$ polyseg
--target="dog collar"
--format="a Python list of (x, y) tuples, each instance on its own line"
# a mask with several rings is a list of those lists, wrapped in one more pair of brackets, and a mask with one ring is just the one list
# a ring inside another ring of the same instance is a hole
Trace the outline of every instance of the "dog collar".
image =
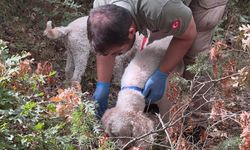
[(121, 90), (128, 89), (130, 89), (138, 91), (142, 93), (143, 91), (143, 89), (139, 87), (135, 86), (125, 86), (121, 88)]

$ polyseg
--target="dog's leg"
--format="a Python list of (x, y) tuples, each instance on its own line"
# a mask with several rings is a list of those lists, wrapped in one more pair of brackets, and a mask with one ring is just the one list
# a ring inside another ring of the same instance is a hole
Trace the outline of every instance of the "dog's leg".
[(65, 71), (66, 81), (69, 82), (73, 76), (74, 69), (74, 65), (72, 53), (68, 50), (67, 50), (66, 54), (67, 52), (67, 57)]
[(118, 86), (120, 86), (121, 82), (121, 78), (124, 72), (124, 62), (125, 64), (124, 60), (125, 61), (123, 57), (124, 56), (118, 56), (117, 58), (116, 56), (115, 63), (115, 64), (113, 72), (113, 83)]
[(75, 50), (77, 49), (72, 50), (73, 54), (74, 61), (75, 67), (73, 76), (71, 80), (72, 81), (76, 81), (81, 82), (82, 75), (84, 74), (87, 64), (88, 59), (89, 57), (89, 53), (90, 53), (89, 49), (83, 49), (86, 47), (78, 47), (82, 49), (81, 50), (79, 49)]

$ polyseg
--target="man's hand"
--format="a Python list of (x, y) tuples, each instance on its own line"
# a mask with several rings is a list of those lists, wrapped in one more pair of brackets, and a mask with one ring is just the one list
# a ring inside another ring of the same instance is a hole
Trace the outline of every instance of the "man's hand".
[(168, 75), (168, 74), (161, 72), (158, 68), (150, 77), (147, 81), (144, 88), (143, 95), (145, 96), (146, 102), (147, 103), (152, 103), (156, 102), (161, 99), (165, 91), (166, 82)]
[(109, 95), (110, 83), (101, 82), (97, 82), (95, 93), (94, 92), (93, 99), (96, 101), (97, 105), (97, 112), (96, 114), (99, 119), (102, 117), (108, 106), (108, 99)]

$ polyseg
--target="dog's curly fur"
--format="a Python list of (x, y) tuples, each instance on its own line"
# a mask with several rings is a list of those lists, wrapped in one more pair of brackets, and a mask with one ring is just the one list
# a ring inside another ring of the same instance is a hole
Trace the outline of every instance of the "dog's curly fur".
[[(52, 28), (52, 21), (48, 21), (46, 27), (43, 34), (49, 38), (50, 39), (62, 39), (65, 47), (67, 51), (67, 58), (65, 70), (66, 81), (70, 81), (71, 82), (76, 81), (80, 82), (86, 68), (90, 52), (92, 51), (89, 42), (87, 38), (87, 20), (88, 16), (84, 16), (77, 19), (73, 21), (66, 26), (56, 27)], [(116, 61), (114, 69), (114, 77), (113, 82), (118, 85), (120, 85), (120, 80), (124, 70), (126, 62), (130, 61), (134, 55), (136, 51), (132, 48), (133, 49), (129, 52), (116, 58)]]
[[(130, 137), (130, 139), (118, 138), (118, 146), (126, 144), (132, 138), (140, 136), (149, 133), (154, 130), (154, 124), (152, 120), (146, 116), (143, 112), (145, 105), (145, 101), (144, 97), (141, 92), (131, 89), (126, 88), (120, 91), (118, 95), (118, 99), (115, 107), (107, 110), (101, 120), (105, 128), (105, 130), (110, 136), (115, 137)], [(152, 43), (145, 47), (143, 51), (138, 51), (135, 56), (126, 68), (121, 81), (121, 87), (132, 86), (136, 86), (140, 88), (144, 88), (145, 83), (149, 77), (159, 66), (160, 62), (163, 57), (172, 38), (173, 37), (166, 37), (166, 38), (156, 41)], [(150, 142), (154, 142), (154, 137), (152, 133), (150, 135), (132, 144), (144, 148), (150, 148)], [(166, 111), (166, 106), (163, 107), (158, 104), (161, 115), (165, 115)], [(159, 103), (166, 105), (168, 105), (164, 99), (166, 99), (165, 94)]]

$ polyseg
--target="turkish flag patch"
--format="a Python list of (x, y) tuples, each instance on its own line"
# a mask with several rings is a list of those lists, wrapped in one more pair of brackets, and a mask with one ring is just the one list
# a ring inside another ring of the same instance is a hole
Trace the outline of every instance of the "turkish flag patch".
[(171, 29), (175, 29), (179, 28), (181, 23), (180, 20), (176, 19), (178, 20), (175, 20), (173, 21), (171, 27), (173, 28)]

